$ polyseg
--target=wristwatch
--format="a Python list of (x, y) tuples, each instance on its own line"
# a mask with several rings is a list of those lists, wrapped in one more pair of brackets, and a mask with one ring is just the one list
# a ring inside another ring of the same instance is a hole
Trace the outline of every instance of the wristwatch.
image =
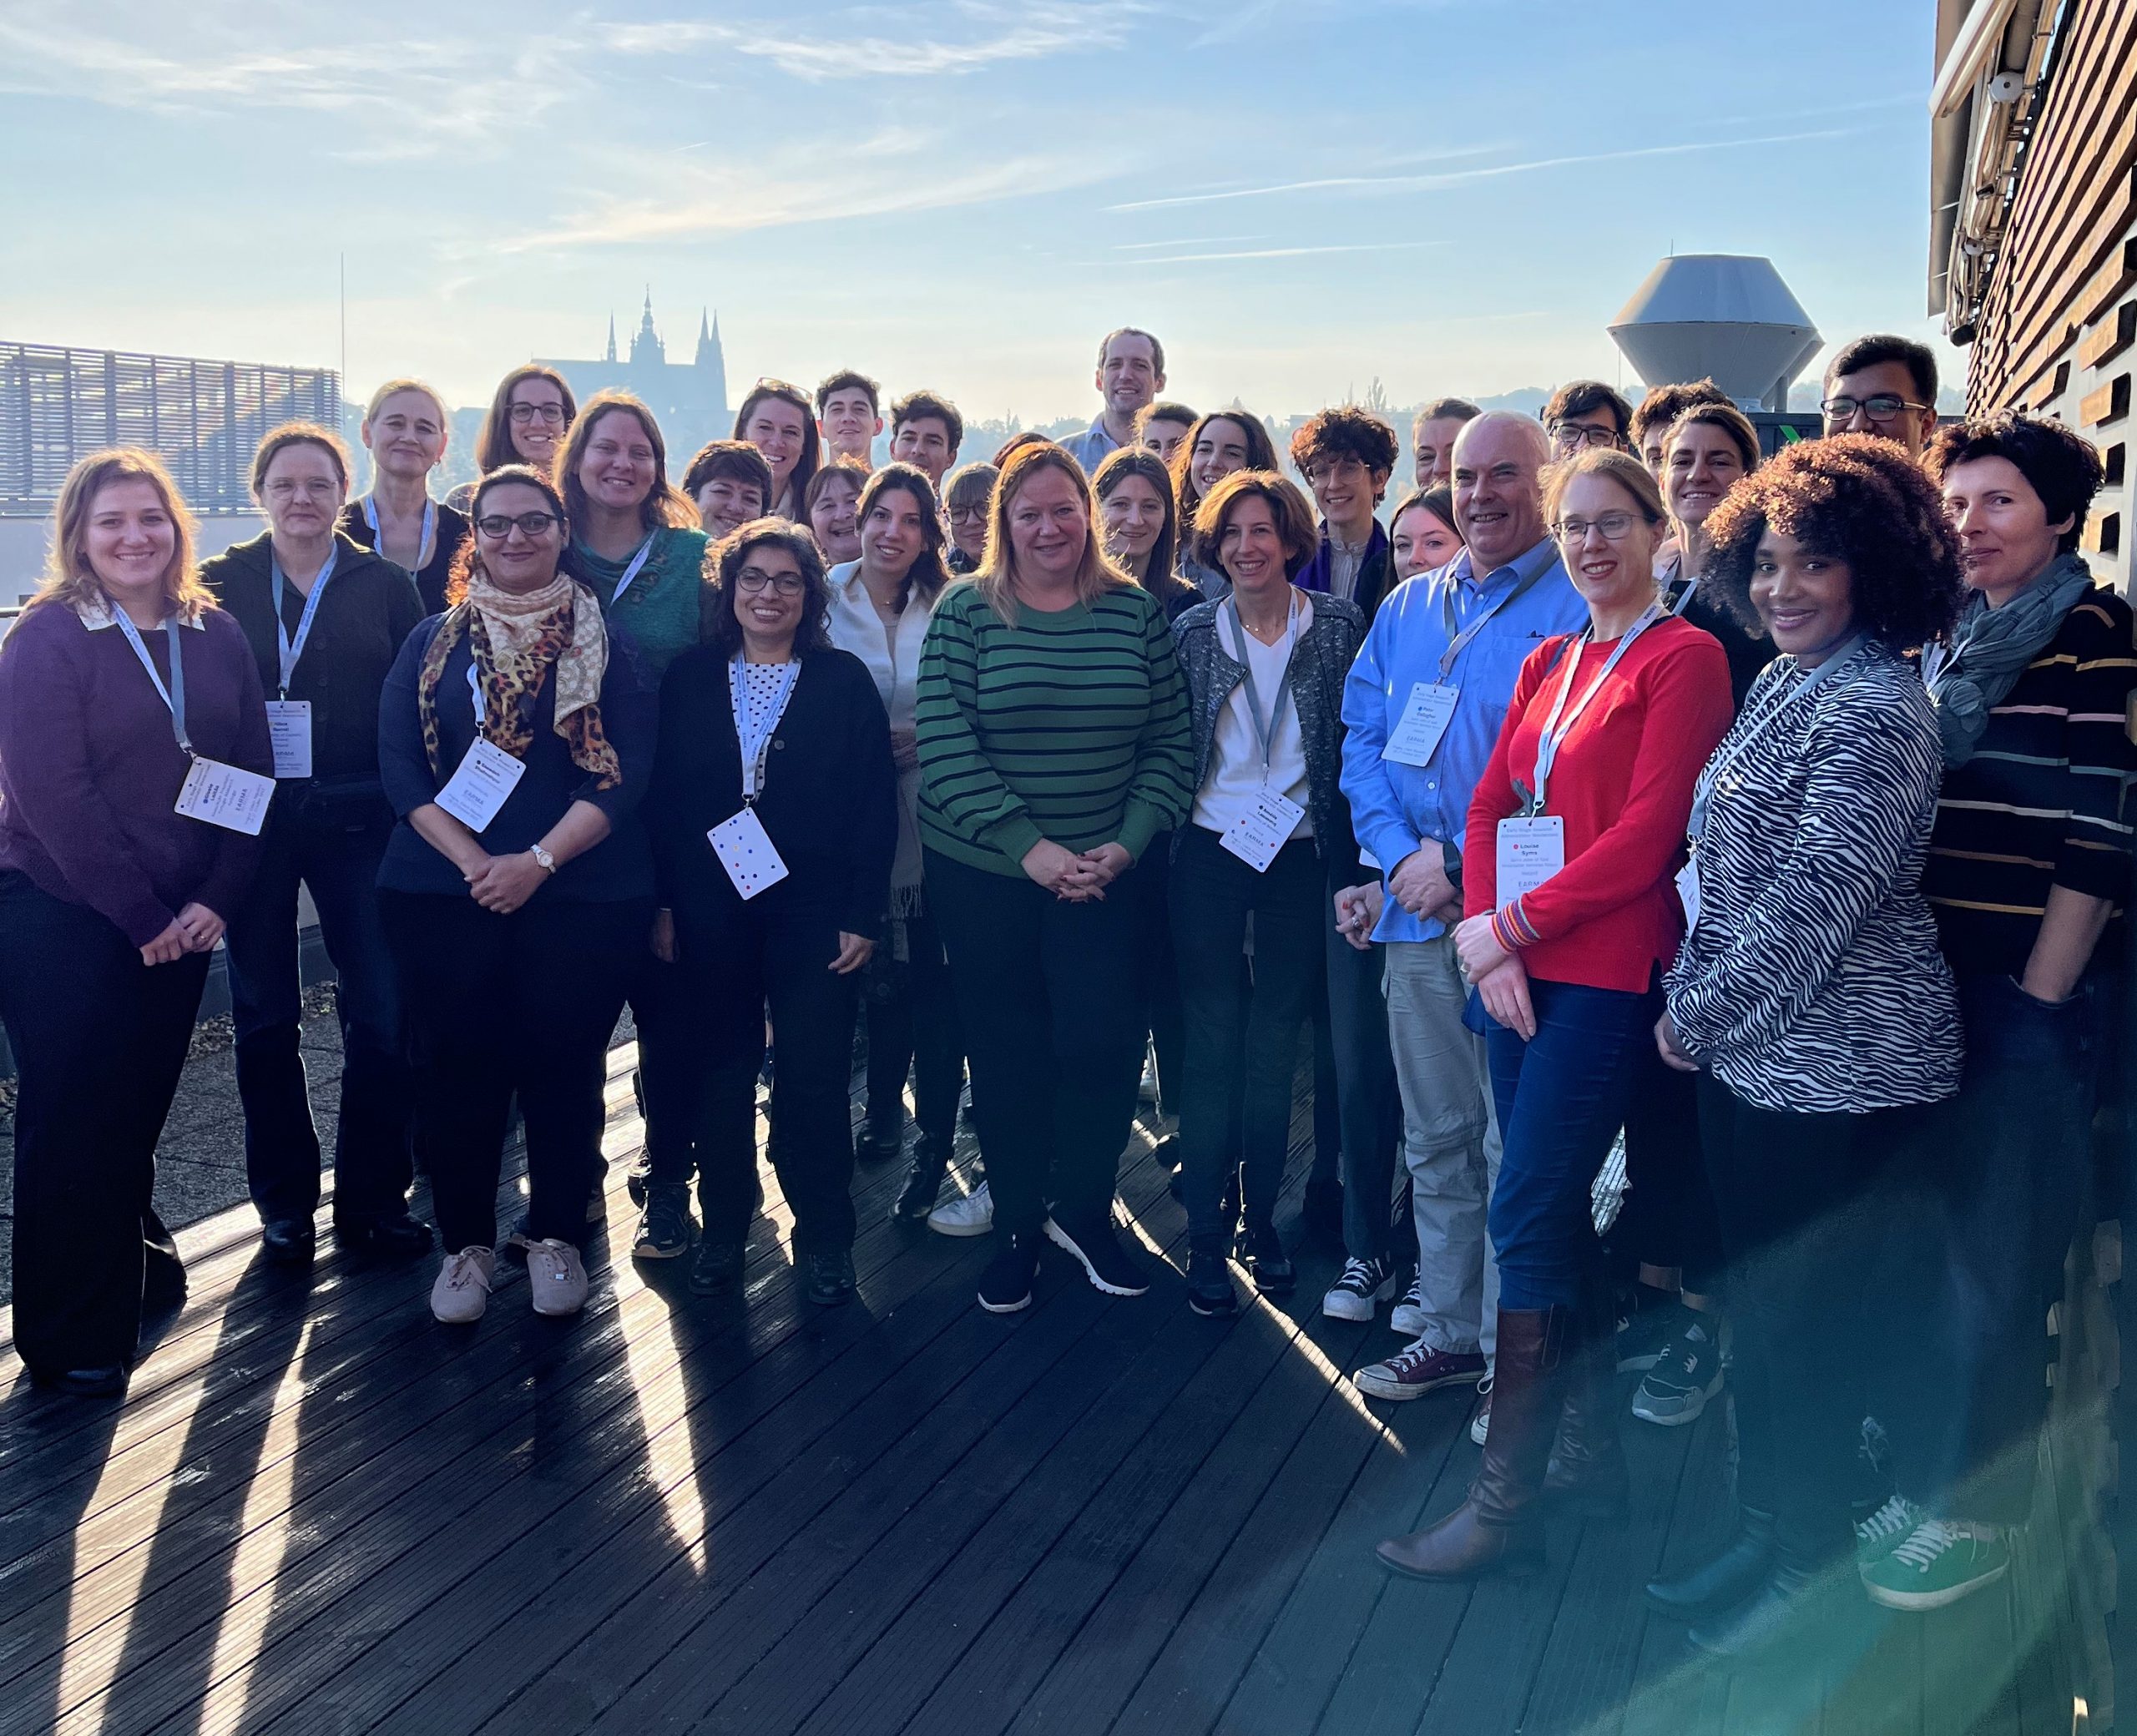
[(553, 876), (557, 871), (558, 865), (552, 853), (538, 842), (529, 846), (529, 852), (542, 869), (547, 873)]

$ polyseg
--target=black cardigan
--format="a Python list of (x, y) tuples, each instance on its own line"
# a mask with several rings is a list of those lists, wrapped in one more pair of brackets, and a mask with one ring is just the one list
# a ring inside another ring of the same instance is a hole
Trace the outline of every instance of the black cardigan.
[(674, 911), (682, 944), (722, 930), (745, 911), (818, 911), (841, 931), (875, 936), (885, 918), (898, 820), (887, 715), (866, 666), (847, 653), (829, 648), (807, 654), (769, 749), (756, 812), (789, 875), (747, 902), (740, 898), (706, 835), (741, 808), (741, 751), (732, 717), (728, 654), (710, 645), (683, 653), (670, 666), (662, 685), (659, 740), (652, 781), (642, 810), (653, 841), (660, 904)]
[[(440, 613), (447, 608), (446, 591), (451, 571), (461, 548), (473, 533), (468, 518), (451, 506), (439, 502), (432, 558), (421, 570), (412, 575), (422, 601), (424, 615)], [(361, 502), (351, 501), (344, 509), (337, 527), (359, 546), (370, 550), (375, 548), (375, 536), (364, 513)]]

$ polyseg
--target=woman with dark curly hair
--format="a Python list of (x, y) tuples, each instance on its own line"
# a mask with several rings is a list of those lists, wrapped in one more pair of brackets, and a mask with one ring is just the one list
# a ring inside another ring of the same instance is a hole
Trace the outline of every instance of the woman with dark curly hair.
[(1897, 1608), (1940, 1607), (2003, 1576), (2009, 1559), (2004, 1530), (2032, 1511), (2035, 1433), (2045, 1415), (2044, 1317), (2062, 1288), (2064, 1254), (2084, 1219), (2104, 1014), (2120, 994), (2116, 946), (2099, 943), (2130, 888), (2132, 840), (2121, 795), (2137, 764), (2125, 723), (2137, 674), (2129, 604), (2094, 580), (2076, 547), (2103, 469), (2092, 446), (2057, 422), (2008, 412), (1940, 430), (1923, 462), (1944, 496), (1971, 595), (1948, 643), (1930, 647), (1923, 668), (1943, 738), (1944, 780), (1923, 884), (1958, 981), (1967, 1046), (1965, 1078), (1926, 1178), (1927, 1199), (1943, 1220), (1919, 1353), (1909, 1360), (1916, 1390), (1878, 1410), (1891, 1432), (1897, 1489), (1886, 1517), (1892, 1550), (1864, 1574), (1872, 1599)]
[(779, 1038), (772, 1110), (781, 1132), (771, 1154), (795, 1226), (795, 1250), (811, 1302), (835, 1305), (853, 1295), (852, 1148), (846, 1110), (860, 969), (869, 961), (887, 896), (898, 821), (889, 723), (873, 678), (860, 659), (832, 646), (825, 621), (831, 596), (821, 556), (810, 533), (781, 518), (745, 524), (715, 547), (705, 643), (677, 658), (661, 688), (660, 737), (644, 809), (659, 896), (654, 949), (676, 969), (672, 1013), (684, 1050), (697, 1057), (683, 1110), (690, 1138), (655, 1149), (648, 1202), (688, 1185), (689, 1149), (695, 1145), (704, 1235), (690, 1283), (700, 1294), (728, 1292), (739, 1279), (756, 1178), (754, 1084), (763, 1059), (766, 1004)]
[(1702, 1149), (1718, 1210), (1735, 1330), (1740, 1528), (1717, 1559), (1647, 1587), (1651, 1602), (1695, 1620), (1694, 1643), (1722, 1657), (1762, 1650), (1788, 1631), (1847, 1555), (1864, 1397), (1861, 1360), (1833, 1349), (1862, 1342), (1867, 1253), (1877, 1233), (1872, 1190), (1884, 1161), (1959, 1084), (1960, 1045), (1955, 989), (1920, 885), (1943, 765), (1936, 718), (1907, 653), (1949, 628), (1962, 596), (1957, 550), (1933, 487), (1899, 447), (1870, 436), (1842, 436), (1795, 446), (1735, 487), (1710, 519), (1708, 581), (1744, 619), (1762, 623), (1779, 649), (1699, 780), (1690, 824), (1694, 854), (1679, 883), (1690, 931), (1670, 971), (1655, 1038), (1668, 1064), (1698, 1073)]

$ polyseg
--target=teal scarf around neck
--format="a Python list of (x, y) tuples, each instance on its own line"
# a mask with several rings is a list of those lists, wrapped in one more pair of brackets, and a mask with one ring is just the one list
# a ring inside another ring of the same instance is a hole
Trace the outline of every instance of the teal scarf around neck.
[(1971, 596), (1948, 645), (1932, 647), (1924, 665), (1928, 689), (1937, 717), (1947, 769), (1963, 767), (1974, 754), (1994, 708), (2003, 701), (2023, 672), (2055, 636), (2065, 618), (2091, 589), (2094, 581), (2083, 558), (2074, 553), (2060, 553), (2031, 583), (2001, 607), (1992, 609), (1978, 592)]

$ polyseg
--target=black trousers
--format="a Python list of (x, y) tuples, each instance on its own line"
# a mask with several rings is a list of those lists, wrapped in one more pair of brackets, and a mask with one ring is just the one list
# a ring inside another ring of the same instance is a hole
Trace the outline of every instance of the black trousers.
[(1683, 1289), (1695, 1294), (1710, 1294), (1719, 1281), (1720, 1232), (1700, 1143), (1700, 1114), (1695, 1077), (1666, 1067), (1652, 1040), (1640, 1045), (1633, 1091), (1624, 1123), (1629, 1187), (1622, 1214), (1608, 1241), (1621, 1259), (1681, 1270)]
[[(762, 1061), (766, 1004), (778, 1045), (770, 1106), (770, 1156), (794, 1223), (796, 1249), (802, 1253), (851, 1249), (856, 1227), (850, 1191), (853, 1158), (847, 1104), (857, 992), (856, 978), (829, 969), (839, 950), (837, 916), (826, 909), (779, 905), (744, 908), (722, 928), (684, 936), (671, 989), (671, 1033), (684, 1059), (675, 1070), (675, 1103), (695, 1151), (700, 1212), (709, 1243), (745, 1241), (756, 1194), (755, 1082)], [(687, 1184), (690, 1169), (677, 1161), (677, 1143), (666, 1141), (651, 1153), (651, 1185)]]
[(1785, 1113), (1754, 1107), (1707, 1074), (1698, 1078), (1701, 1144), (1719, 1215), (1735, 1338), (1733, 1384), (1740, 1450), (1739, 1491), (1745, 1505), (1775, 1512), (1785, 1542), (1821, 1557), (1844, 1550), (1850, 1537), (1850, 1504), (1875, 1493), (1860, 1456), (1861, 1427), (1868, 1400), (1864, 1346), (1874, 1340), (1868, 1302), (1876, 1291), (1873, 1256), (1894, 1232), (1882, 1173), (1888, 1159), (1918, 1135), (1925, 1112), (1912, 1108), (1862, 1113)]
[(14, 1170), (13, 1311), (16, 1347), (24, 1363), (39, 1375), (130, 1363), (137, 1350), (145, 1280), (169, 1288), (180, 1276), (169, 1238), (153, 1210), (154, 1153), (183, 1069), (209, 966), (208, 954), (189, 954), (171, 963), (148, 967), (123, 932), (95, 911), (51, 897), (20, 873), (0, 872), (0, 1012), (18, 1067)]
[(1332, 893), (1325, 888), (1321, 914), (1335, 1074), (1335, 1099), (1340, 1118), (1345, 1251), (1351, 1259), (1390, 1258), (1397, 1243), (1392, 1201), (1402, 1132), (1401, 1100), (1393, 1059), (1383, 984), (1384, 949), (1377, 943), (1363, 952), (1351, 946), (1334, 926)]
[[(866, 1108), (870, 1124), (887, 1133), (902, 1128), (903, 1093), (908, 1073), (913, 1081), (914, 1119), (922, 1137), (946, 1154), (954, 1138), (958, 1103), (962, 1093), (965, 1059), (953, 990), (938, 926), (926, 909), (902, 921), (904, 959), (885, 956), (894, 943), (887, 936), (865, 976), (861, 999), (867, 1033)], [(783, 1065), (785, 1037), (780, 1039)]]
[(301, 1011), (297, 918), (300, 885), (310, 888), (326, 953), (334, 966), (343, 1058), (336, 1149), (336, 1219), (351, 1224), (404, 1212), (411, 1183), (410, 1088), (396, 971), (379, 911), (376, 878), (392, 828), (392, 814), (376, 797), (346, 813), (325, 799), (276, 810), (265, 830), (260, 867), (242, 905), (228, 917), (226, 957), (233, 1005), (237, 1081), (245, 1111), (248, 1190), (263, 1220), (311, 1217), (319, 1204), (321, 1146), (314, 1127), (300, 1045)]
[(1171, 934), (1169, 885), (1173, 834), (1167, 830), (1154, 836), (1137, 865), (1139, 908), (1144, 926), (1140, 951), (1146, 1014), (1161, 1113), (1178, 1116), (1184, 1100), (1185, 1056), (1185, 1015)]
[[(1242, 1102), (1242, 1206), (1249, 1230), (1269, 1231), (1282, 1179), (1301, 1034), (1323, 996), (1325, 878), (1311, 838), (1286, 843), (1263, 874), (1223, 848), (1210, 830), (1190, 825), (1180, 831), (1170, 887), (1173, 931), (1187, 1032), (1186, 1092), (1181, 1116), (1183, 1188), (1194, 1252), (1222, 1253), (1227, 1235), (1220, 1211), (1232, 1103)], [(1250, 987), (1242, 992), (1238, 959), (1250, 915), (1255, 935)]]
[(385, 926), (399, 966), (413, 1069), (415, 1143), (431, 1181), (438, 1229), (447, 1252), (496, 1244), (495, 1204), (511, 1102), (518, 1094), (525, 1131), (529, 1191), (528, 1235), (578, 1244), (584, 1239), (588, 1180), (601, 1161), (607, 1049), (649, 938), (652, 907), (649, 898), (602, 902), (544, 901), (546, 888), (508, 916), (487, 912), (467, 896), (381, 891)]
[(1049, 1201), (1078, 1215), (1108, 1210), (1133, 1117), (1143, 1035), (1137, 946), (1142, 930), (1135, 868), (1115, 881), (1103, 901), (1068, 903), (1028, 880), (972, 867), (931, 850), (925, 856), (928, 896), (946, 944), (972, 1070), (974, 1105), (993, 1195), (997, 1237), (1036, 1233), (1045, 1220)]

